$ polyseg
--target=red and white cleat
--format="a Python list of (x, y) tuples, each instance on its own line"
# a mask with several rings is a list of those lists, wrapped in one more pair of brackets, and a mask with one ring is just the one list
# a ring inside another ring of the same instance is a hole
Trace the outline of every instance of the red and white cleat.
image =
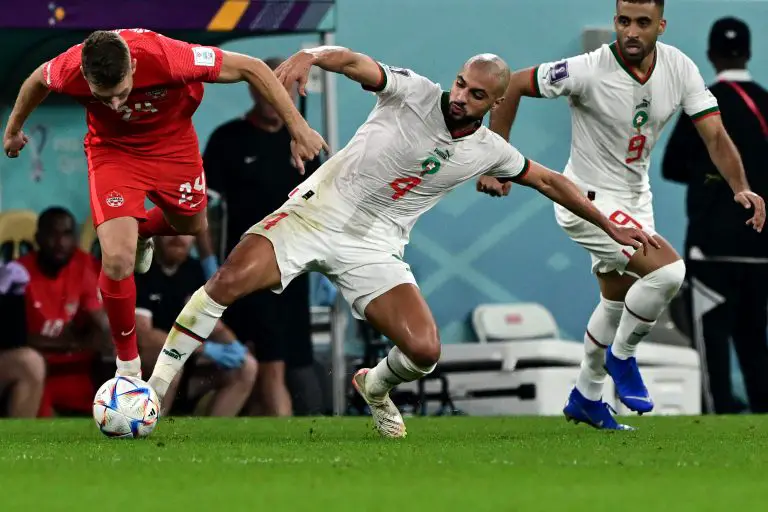
[(388, 394), (382, 398), (376, 397), (372, 397), (366, 392), (365, 383), (366, 377), (370, 369), (364, 368), (357, 371), (353, 377), (352, 384), (356, 390), (369, 406), (374, 423), (376, 428), (383, 437), (390, 438), (402, 438), (406, 437), (406, 428), (402, 416)]

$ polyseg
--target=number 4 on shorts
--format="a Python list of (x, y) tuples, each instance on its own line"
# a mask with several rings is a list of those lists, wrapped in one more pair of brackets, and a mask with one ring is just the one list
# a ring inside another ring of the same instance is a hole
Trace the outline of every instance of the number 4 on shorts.
[(263, 227), (266, 231), (272, 228), (279, 222), (283, 219), (288, 216), (288, 213), (281, 212), (268, 217), (264, 222)]

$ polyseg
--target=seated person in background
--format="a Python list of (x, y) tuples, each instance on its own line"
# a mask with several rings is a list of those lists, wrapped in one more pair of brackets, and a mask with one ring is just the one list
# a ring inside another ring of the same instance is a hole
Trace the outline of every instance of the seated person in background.
[[(139, 349), (145, 375), (150, 373), (179, 312), (193, 293), (206, 281), (199, 261), (188, 256), (194, 240), (193, 236), (178, 235), (157, 237), (153, 264), (147, 274), (136, 274), (137, 298), (136, 321)], [(251, 393), (256, 379), (257, 362), (226, 325), (220, 321), (209, 338), (192, 357), (194, 363), (186, 367), (186, 375), (175, 383), (181, 388), (179, 395), (184, 402), (176, 405), (179, 412), (191, 413), (195, 406), (194, 402), (209, 392), (212, 384), (214, 394), (207, 406), (205, 414), (212, 416), (235, 416), (239, 414)], [(161, 407), (165, 414), (171, 413), (173, 399), (176, 393), (170, 391)]]
[(29, 282), (29, 274), (25, 268), (16, 261), (0, 266), (0, 318), (4, 329), (0, 337), (0, 401), (4, 405), (0, 415), (15, 418), (27, 418), (36, 416), (40, 405), (45, 379), (45, 361), (39, 353), (26, 345), (27, 336), (26, 332), (24, 292)]
[(28, 345), (41, 353), (47, 363), (47, 377), (38, 416), (49, 417), (55, 414), (90, 414), (95, 391), (94, 374), (102, 357), (114, 357), (108, 322), (97, 291), (97, 279), (90, 255), (77, 248), (74, 216), (67, 210), (59, 207), (52, 207), (41, 213), (38, 220), (36, 239), (38, 250), (27, 254), (18, 260), (29, 272), (30, 280), (25, 293)]

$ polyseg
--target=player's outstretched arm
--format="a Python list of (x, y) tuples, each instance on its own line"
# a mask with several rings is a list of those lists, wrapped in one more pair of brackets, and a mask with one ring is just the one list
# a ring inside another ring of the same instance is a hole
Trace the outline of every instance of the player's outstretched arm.
[(513, 73), (506, 91), (504, 101), (495, 109), (491, 112), (489, 128), (506, 140), (509, 140), (510, 131), (516, 117), (521, 98), (525, 96), (533, 97), (537, 96), (532, 79), (533, 73), (533, 68), (527, 68)]
[(224, 51), (221, 70), (215, 82), (220, 83), (248, 82), (268, 102), (272, 105), (283, 120), (293, 139), (292, 144), (292, 150), (294, 165), (304, 174), (304, 161), (310, 161), (316, 158), (322, 150), (329, 151), (327, 144), (319, 134), (311, 128), (298, 111), (287, 91), (276, 77), (274, 72), (261, 60), (253, 57), (233, 52)]
[(695, 125), (707, 148), (709, 154), (713, 162), (734, 193), (734, 200), (748, 209), (754, 207), (754, 215), (746, 222), (757, 231), (761, 232), (766, 219), (766, 212), (764, 199), (750, 190), (740, 154), (726, 130), (719, 115), (712, 115), (703, 117), (695, 121)]
[(528, 172), (519, 178), (515, 179), (516, 182), (535, 189), (548, 198), (566, 208), (575, 214), (599, 227), (620, 244), (638, 249), (642, 247), (645, 253), (649, 245), (656, 248), (660, 248), (659, 243), (653, 238), (640, 229), (626, 226), (619, 226), (613, 223), (597, 209), (581, 190), (570, 180), (561, 174), (551, 170), (531, 160)]
[(7, 156), (13, 158), (18, 157), (20, 152), (28, 141), (27, 136), (22, 132), (23, 125), (30, 115), (45, 99), (49, 93), (49, 89), (43, 79), (43, 66), (40, 66), (26, 79), (22, 85), (13, 108), (6, 125), (3, 140), (4, 151)]
[(275, 72), (279, 79), (288, 90), (297, 82), (300, 95), (306, 95), (305, 87), (311, 66), (315, 65), (326, 71), (342, 74), (368, 88), (378, 88), (384, 79), (384, 75), (378, 63), (372, 57), (338, 46), (321, 46), (297, 52), (279, 66)]

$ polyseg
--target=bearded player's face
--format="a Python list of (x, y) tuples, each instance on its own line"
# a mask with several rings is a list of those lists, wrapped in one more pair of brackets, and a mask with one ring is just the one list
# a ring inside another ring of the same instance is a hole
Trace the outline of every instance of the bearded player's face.
[(663, 34), (667, 23), (663, 18), (663, 12), (662, 7), (653, 2), (635, 3), (620, 0), (617, 4), (617, 12), (614, 19), (618, 45), (625, 60), (630, 64), (637, 65), (654, 50), (658, 37)]
[(468, 124), (482, 119), (499, 98), (495, 91), (498, 87), (497, 79), (488, 73), (471, 66), (461, 70), (454, 82), (450, 92), (448, 114), (451, 119), (458, 124)]
[(101, 86), (88, 82), (92, 95), (101, 102), (116, 111), (120, 110), (125, 104), (132, 90), (133, 84), (133, 77), (136, 67), (136, 60), (132, 58), (131, 67), (121, 82), (112, 87), (107, 87)]

